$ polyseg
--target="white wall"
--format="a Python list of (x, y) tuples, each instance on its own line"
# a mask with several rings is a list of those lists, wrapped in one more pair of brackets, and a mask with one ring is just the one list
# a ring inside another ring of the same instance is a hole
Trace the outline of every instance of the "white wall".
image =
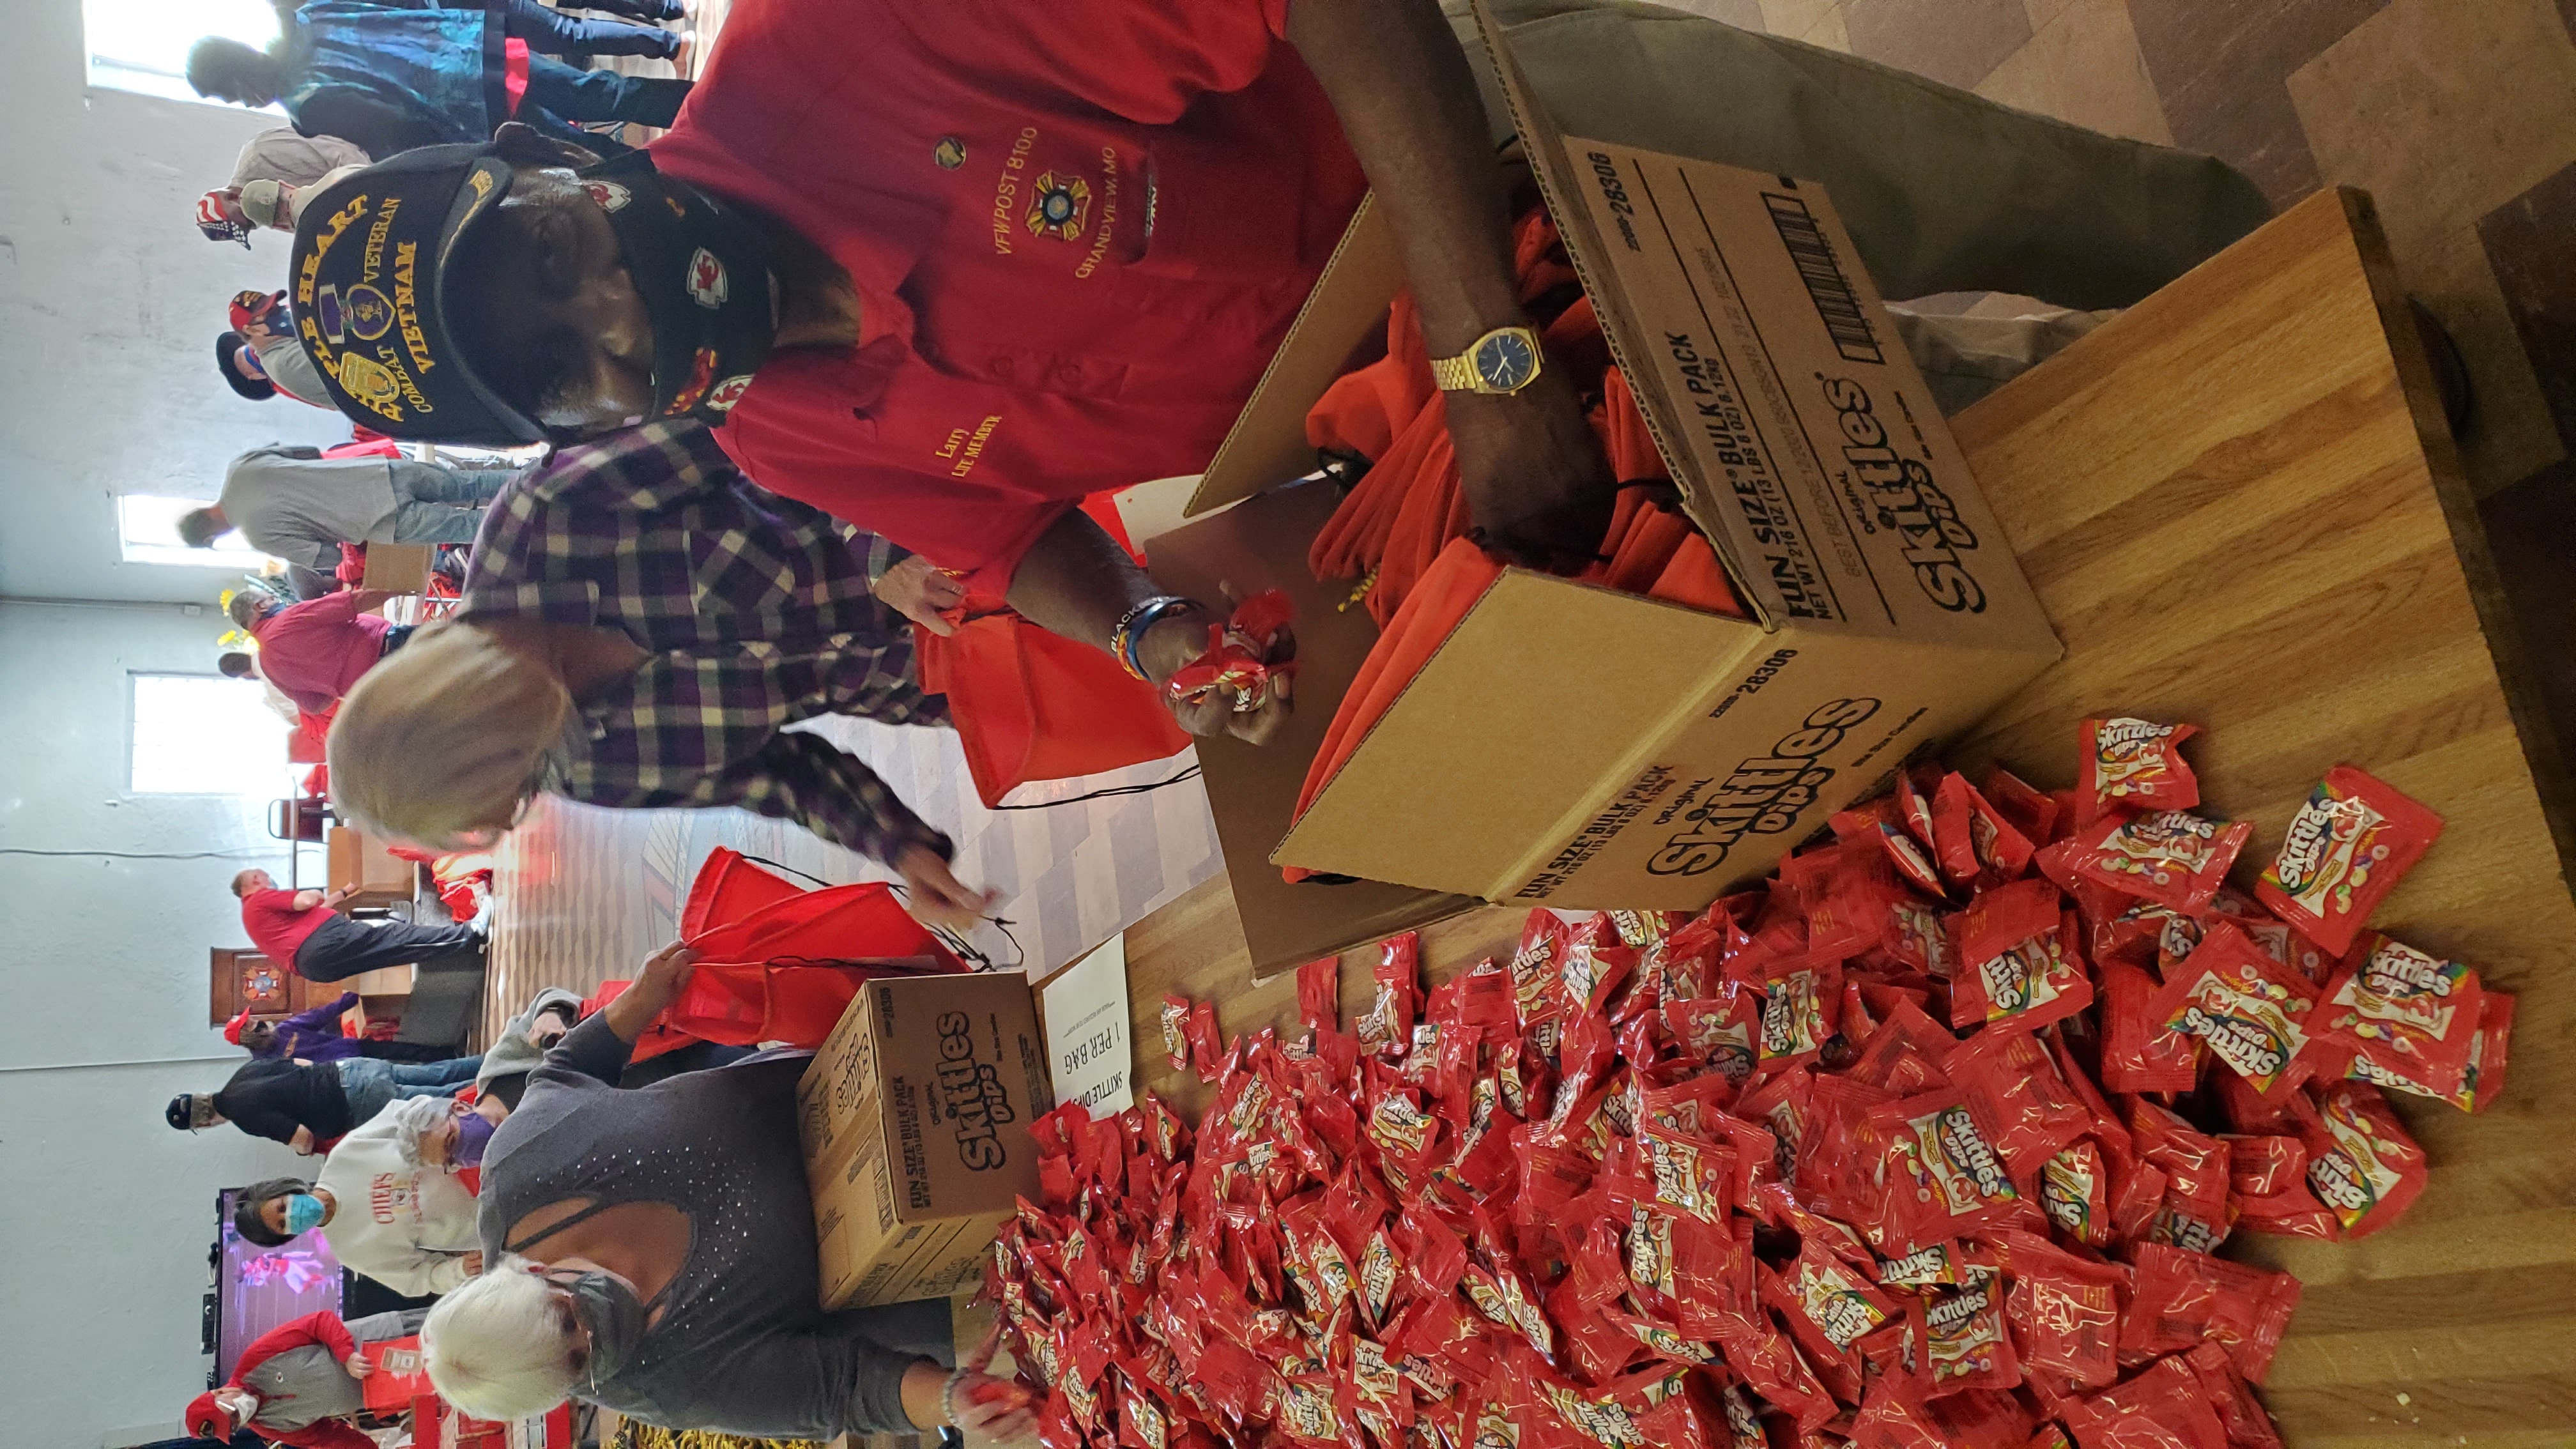
[(345, 441), (348, 429), (332, 415), (282, 399), (253, 404), (234, 395), (214, 373), (213, 344), (234, 291), (284, 285), (287, 240), (263, 232), (254, 250), (204, 241), (192, 226), (195, 198), (228, 180), (241, 143), (274, 120), (236, 109), (86, 90), (80, 0), (10, 0), (0, 6), (0, 134), (12, 139), (0, 152), (0, 595), (104, 599), (211, 600), (225, 579), (220, 571), (119, 564), (111, 494), (137, 492), (213, 497), (227, 459), (266, 441)]
[(229, 1127), (182, 1135), (162, 1123), (162, 1106), (175, 1091), (213, 1089), (241, 1059), (207, 1023), (208, 946), (246, 944), (226, 881), (248, 864), (283, 870), (283, 852), (267, 835), (259, 803), (212, 797), (127, 795), (129, 671), (205, 672), (219, 621), (211, 609), (192, 619), (171, 606), (0, 606), (0, 737), (9, 747), (0, 778), (0, 850), (214, 853), (226, 858), (177, 860), (0, 855), (0, 910), (13, 938), (0, 966), (0, 1259), (0, 1405), (7, 1405), (0, 1442), (82, 1449), (142, 1442), (126, 1425), (175, 1426), (180, 1408), (202, 1387), (210, 1360), (198, 1353), (198, 1315), (218, 1189), (295, 1170), (299, 1158)]

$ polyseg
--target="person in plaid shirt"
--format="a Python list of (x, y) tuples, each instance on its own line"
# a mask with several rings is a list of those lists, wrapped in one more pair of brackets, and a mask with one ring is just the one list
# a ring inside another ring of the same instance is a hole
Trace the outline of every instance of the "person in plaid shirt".
[(862, 763), (817, 735), (783, 727), (831, 713), (901, 724), (947, 726), (946, 699), (920, 691), (904, 613), (931, 619), (960, 594), (954, 582), (812, 507), (767, 493), (740, 474), (702, 424), (656, 423), (565, 451), (504, 491), (489, 505), (456, 619), (426, 627), (346, 696), (328, 741), (332, 791), (338, 811), (363, 827), (439, 850), (488, 848), (540, 790), (611, 808), (737, 806), (800, 823), (824, 838), (892, 865), (911, 888), (914, 912), (939, 924), (966, 925), (995, 899), (960, 884), (946, 864), (954, 848)]

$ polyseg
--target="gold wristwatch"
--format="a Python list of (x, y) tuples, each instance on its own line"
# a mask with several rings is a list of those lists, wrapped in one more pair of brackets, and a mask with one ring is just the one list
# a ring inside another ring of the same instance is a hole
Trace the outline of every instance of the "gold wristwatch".
[(1436, 385), (1444, 391), (1463, 391), (1489, 395), (1507, 395), (1519, 392), (1538, 377), (1544, 365), (1539, 336), (1526, 326), (1509, 326), (1490, 331), (1475, 341), (1465, 353), (1450, 358), (1434, 359), (1430, 365)]

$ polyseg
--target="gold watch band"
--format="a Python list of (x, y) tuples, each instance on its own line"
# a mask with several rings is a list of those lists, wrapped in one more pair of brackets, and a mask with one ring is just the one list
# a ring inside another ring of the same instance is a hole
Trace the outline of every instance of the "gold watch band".
[(1452, 357), (1432, 359), (1430, 364), (1436, 388), (1444, 391), (1473, 391), (1479, 388), (1479, 379), (1475, 371), (1472, 351)]
[[(1533, 330), (1524, 326), (1507, 326), (1488, 332), (1471, 343), (1466, 351), (1453, 357), (1432, 359), (1430, 365), (1436, 385), (1444, 392), (1471, 392), (1483, 395), (1513, 395), (1529, 385), (1545, 366), (1539, 337)], [(1476, 361), (1486, 348), (1499, 340), (1516, 341), (1524, 351), (1528, 371), (1517, 380), (1500, 386), (1481, 373)]]

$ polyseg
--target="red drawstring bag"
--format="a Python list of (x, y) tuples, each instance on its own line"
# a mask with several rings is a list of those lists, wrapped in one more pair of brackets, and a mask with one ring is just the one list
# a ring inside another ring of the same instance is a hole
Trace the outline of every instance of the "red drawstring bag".
[(805, 890), (758, 867), (734, 851), (718, 847), (701, 867), (683, 911), (680, 936), (700, 957), (684, 989), (638, 1042), (632, 1058), (641, 1061), (697, 1040), (739, 1045), (778, 1042), (809, 1049), (822, 1045), (864, 982), (883, 976), (966, 971), (966, 965), (906, 911), (886, 883), (870, 883)]
[[(957, 631), (945, 637), (914, 627), (920, 683), (926, 692), (944, 693), (982, 804), (993, 809), (1020, 783), (1086, 776), (1168, 758), (1191, 744), (1151, 684), (1129, 675), (1113, 655), (1040, 628), (991, 598), (969, 597), (962, 611), (949, 616)], [(1081, 508), (1123, 549), (1142, 563), (1109, 494), (1086, 498)]]
[(1149, 683), (1133, 678), (1109, 653), (1040, 628), (1013, 612), (970, 614), (949, 637), (914, 627), (922, 688), (945, 694), (979, 797), (987, 808), (996, 807), (1013, 788), (1030, 781), (1078, 777), (1171, 757), (1191, 743)]

